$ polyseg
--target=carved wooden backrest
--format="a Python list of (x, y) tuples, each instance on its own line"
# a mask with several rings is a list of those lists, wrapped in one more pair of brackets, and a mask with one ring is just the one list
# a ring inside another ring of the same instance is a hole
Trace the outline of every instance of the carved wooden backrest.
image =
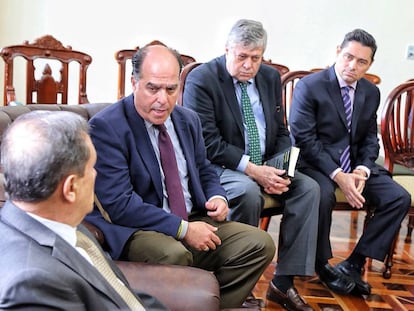
[(179, 92), (177, 100), (177, 104), (181, 106), (183, 105), (183, 96), (185, 85), (185, 81), (187, 77), (187, 76), (193, 69), (202, 64), (201, 62), (193, 62), (186, 64), (183, 68), (180, 77), (180, 83)]
[(273, 63), (271, 59), (263, 59), (262, 62), (264, 64), (271, 66), (279, 71), (280, 75), (281, 76), (286, 73), (290, 71), (289, 67), (286, 66), (281, 64), (275, 63)]
[(414, 80), (402, 83), (394, 88), (387, 97), (382, 111), (381, 120), (381, 135), (384, 147), (384, 167), (393, 173), (394, 164), (402, 165), (409, 168), (414, 169)]
[[(377, 75), (370, 73), (365, 73), (364, 78), (377, 85), (381, 83), (381, 78)], [(320, 71), (329, 67), (328, 65), (327, 67), (323, 68), (314, 68), (309, 71), (313, 72), (317, 72)]]
[[(115, 52), (115, 60), (117, 61), (118, 65), (118, 99), (124, 98), (125, 94), (126, 72), (126, 63), (132, 59), (135, 53), (139, 50), (139, 45), (134, 49), (125, 49)], [(182, 65), (184, 66), (189, 63), (195, 62), (195, 58), (191, 56), (183, 54), (179, 54), (181, 55)], [(158, 40), (154, 40), (144, 46), (151, 45), (157, 45), (168, 46), (162, 42)], [(132, 73), (132, 66), (131, 71)]]
[(283, 107), (285, 114), (285, 123), (288, 127), (289, 112), (291, 107), (291, 104), (294, 88), (297, 82), (302, 78), (307, 75), (312, 73), (311, 71), (307, 71), (300, 70), (296, 71), (290, 71), (281, 76), (282, 90), (282, 101)]
[[(4, 47), (0, 53), (5, 62), (4, 97), (4, 104), (7, 105), (11, 102), (16, 101), (16, 94), (13, 80), (14, 76), (14, 59), (19, 56), (24, 58), (27, 62), (26, 67), (26, 104), (40, 103), (51, 104), (58, 103), (67, 104), (68, 100), (68, 86), (69, 64), (73, 61), (79, 63), (79, 76), (78, 101), (80, 104), (89, 102), (87, 97), (86, 88), (86, 75), (88, 67), (92, 61), (92, 57), (82, 52), (72, 50), (71, 46), (64, 47), (61, 42), (57, 40), (51, 35), (46, 35), (37, 39), (32, 43), (26, 41), (21, 45), (16, 45)], [(46, 63), (40, 79), (36, 79), (35, 74), (36, 70), (34, 61), (38, 59), (45, 59)], [(58, 61), (61, 65), (60, 71), (60, 79), (55, 79), (52, 74), (52, 69), (48, 62), (50, 60)], [(36, 100), (33, 99), (35, 94)]]

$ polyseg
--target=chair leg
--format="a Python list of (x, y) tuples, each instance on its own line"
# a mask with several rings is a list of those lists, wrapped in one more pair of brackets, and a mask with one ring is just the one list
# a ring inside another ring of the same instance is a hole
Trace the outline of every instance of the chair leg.
[(268, 231), (269, 223), (270, 225), (271, 216), (264, 216), (266, 217), (261, 217), (260, 226), (261, 229), (265, 231)]
[(412, 239), (412, 237), (411, 237), (414, 226), (414, 216), (411, 216), (410, 214), (407, 228), (407, 234), (405, 240), (406, 243), (411, 243)]
[(395, 251), (399, 236), (399, 231), (398, 231), (390, 248), (385, 260), (384, 265), (383, 278), (388, 279), (390, 279), (392, 275), (391, 269), (393, 265), (393, 256), (395, 252)]

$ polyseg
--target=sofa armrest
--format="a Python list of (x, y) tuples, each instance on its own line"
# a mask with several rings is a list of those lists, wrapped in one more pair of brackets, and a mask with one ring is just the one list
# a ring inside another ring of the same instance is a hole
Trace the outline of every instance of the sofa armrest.
[(102, 232), (99, 228), (85, 220), (83, 220), (82, 223), (93, 235), (98, 241), (101, 244), (99, 245), (104, 245), (105, 241), (105, 240), (104, 236)]
[(116, 263), (127, 279), (134, 290), (144, 292), (157, 298), (173, 311), (192, 311), (196, 310), (200, 311), (204, 310), (209, 311), (220, 310), (220, 296), (218, 283), (214, 275), (210, 272), (198, 268), (183, 266), (153, 264), (121, 261), (116, 261)]

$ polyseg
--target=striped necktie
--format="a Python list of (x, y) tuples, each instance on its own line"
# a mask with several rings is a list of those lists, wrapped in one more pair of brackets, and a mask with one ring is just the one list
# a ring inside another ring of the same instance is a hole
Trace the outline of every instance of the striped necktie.
[(262, 159), (260, 145), (259, 134), (251, 104), (250, 99), (247, 93), (247, 83), (239, 82), (241, 90), (241, 99), (243, 115), (247, 128), (248, 139), (250, 160), (253, 163), (257, 165), (262, 165)]
[(84, 249), (90, 258), (94, 266), (122, 298), (131, 310), (141, 311), (145, 311), (145, 309), (128, 287), (124, 285), (116, 275), (112, 269), (104, 256), (102, 252), (92, 240), (88, 238), (85, 234), (78, 230), (76, 232), (77, 237), (77, 241), (76, 246)]
[[(352, 87), (348, 86), (346, 86), (341, 88), (342, 95), (344, 106), (347, 124), (348, 130), (348, 142), (350, 139), (351, 122), (352, 118), (352, 107), (351, 100), (349, 92)], [(345, 173), (349, 173), (351, 170), (350, 148), (350, 146), (349, 142), (348, 144), (341, 155), (340, 160), (341, 167), (342, 169)]]

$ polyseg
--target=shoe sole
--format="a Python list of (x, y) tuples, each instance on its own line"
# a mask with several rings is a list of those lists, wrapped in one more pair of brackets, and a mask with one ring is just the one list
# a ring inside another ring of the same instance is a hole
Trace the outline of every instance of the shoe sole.
[(349, 294), (356, 289), (356, 285), (353, 281), (351, 287), (345, 291), (341, 290), (342, 289), (335, 288), (331, 286), (327, 283), (326, 283), (321, 280), (322, 283), (327, 287), (334, 292), (338, 294), (344, 295), (348, 295)]

